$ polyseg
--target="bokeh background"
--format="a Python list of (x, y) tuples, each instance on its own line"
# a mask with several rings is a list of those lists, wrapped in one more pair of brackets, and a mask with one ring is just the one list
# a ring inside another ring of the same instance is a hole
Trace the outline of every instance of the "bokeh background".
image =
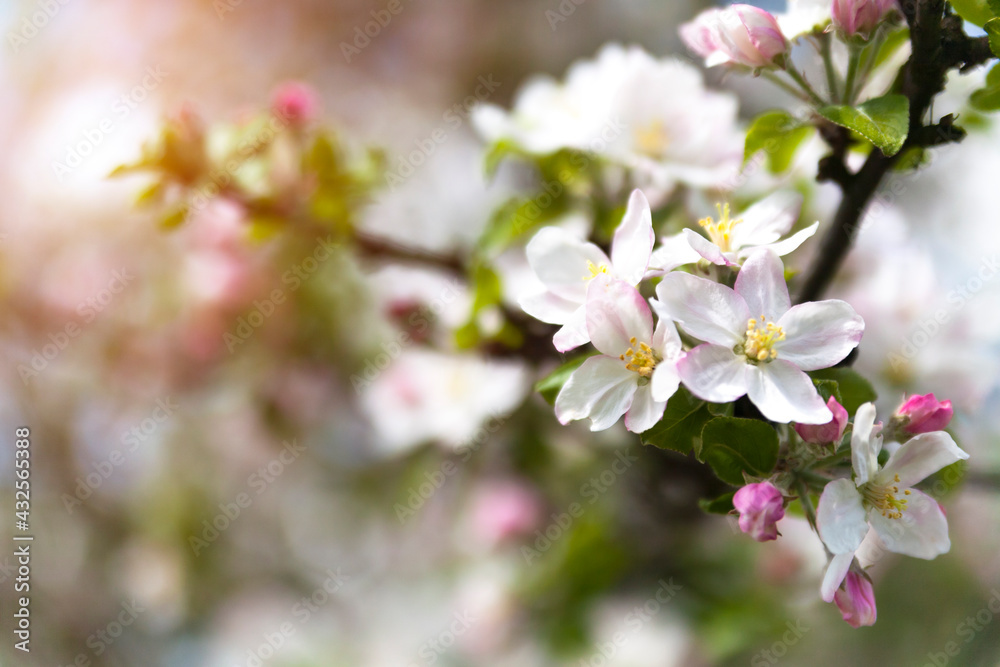
[[(347, 57), (343, 45), (387, 3), (346, 0), (128, 2), (124, 0), (8, 1), (1, 4), (0, 109), (0, 347), (4, 352), (0, 396), (4, 517), (13, 516), (13, 430), (30, 426), (32, 443), (32, 652), (27, 656), (12, 649), (13, 557), (5, 546), (0, 557), (4, 665), (339, 666), (480, 665), (666, 667), (673, 665), (1000, 665), (1000, 623), (988, 605), (1000, 605), (1000, 449), (999, 444), (1000, 280), (992, 280), (1000, 246), (995, 200), (1000, 129), (966, 111), (972, 134), (964, 144), (941, 149), (926, 170), (892, 177), (897, 184), (864, 231), (835, 290), (869, 322), (857, 367), (875, 379), (884, 415), (908, 393), (933, 392), (956, 403), (955, 433), (972, 457), (964, 479), (941, 479), (935, 488), (950, 518), (953, 549), (934, 563), (888, 557), (873, 569), (880, 616), (876, 627), (852, 630), (817, 595), (825, 555), (801, 518), (783, 520), (781, 540), (760, 546), (739, 533), (734, 519), (702, 513), (696, 502), (720, 487), (693, 461), (642, 446), (621, 427), (593, 435), (582, 426), (560, 427), (531, 384), (549, 368), (485, 350), (456, 350), (451, 333), (466, 321), (473, 296), (463, 280), (405, 262), (351, 256), (308, 239), (279, 248), (233, 240), (243, 211), (209, 205), (192, 225), (164, 232), (151, 211), (133, 206), (145, 177), (106, 178), (116, 165), (134, 161), (167, 117), (193, 113), (211, 125), (267, 109), (276, 86), (293, 79), (316, 88), (324, 122), (354, 151), (379, 145), (388, 163), (428, 135), (489, 76), (499, 84), (487, 101), (508, 107), (520, 85), (534, 73), (561, 74), (611, 40), (686, 59), (675, 28), (709, 3), (657, 0), (562, 0), (566, 21), (550, 23), (560, 0), (408, 0), (368, 45)], [(528, 184), (524, 173), (507, 168), (489, 182), (482, 174), (483, 145), (463, 113), (460, 124), (400, 188), (377, 187), (356, 209), (365, 231), (444, 255), (469, 251), (498, 204)], [(708, 81), (738, 93), (744, 120), (782, 100), (769, 89), (711, 72)], [(235, 347), (223, 337), (279, 287), (289, 299)], [(838, 200), (835, 188), (813, 188), (807, 214), (826, 223)], [(941, 105), (960, 111), (982, 72), (953, 81)], [(805, 148), (794, 173), (808, 183), (821, 148)], [(69, 170), (58, 167), (82, 141), (92, 148)], [(384, 353), (393, 358), (363, 384), (355, 380)], [(39, 11), (46, 17), (33, 33), (22, 23)], [(32, 359), (53, 343), (58, 350), (33, 367)], [(305, 274), (294, 290), (285, 276), (297, 268)], [(516, 276), (517, 248), (505, 259)]]

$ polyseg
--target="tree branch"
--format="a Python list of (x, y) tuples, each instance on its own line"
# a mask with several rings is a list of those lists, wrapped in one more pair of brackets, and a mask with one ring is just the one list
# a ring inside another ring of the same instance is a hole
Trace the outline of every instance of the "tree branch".
[(957, 68), (963, 71), (992, 58), (986, 38), (969, 38), (963, 31), (961, 20), (947, 12), (946, 0), (906, 0), (900, 4), (911, 31), (912, 55), (904, 66), (900, 80), (901, 91), (910, 101), (909, 135), (902, 150), (891, 158), (875, 148), (860, 170), (852, 175), (846, 166), (845, 153), (837, 142), (836, 135), (825, 136), (835, 152), (821, 163), (817, 179), (837, 182), (842, 187), (843, 197), (832, 224), (822, 240), (818, 259), (807, 273), (797, 297), (798, 302), (811, 301), (820, 298), (836, 275), (856, 237), (864, 212), (885, 176), (900, 157), (913, 147), (924, 148), (961, 141), (965, 132), (953, 126), (951, 117), (944, 117), (940, 123), (924, 126), (924, 120), (934, 97), (943, 90), (947, 71)]

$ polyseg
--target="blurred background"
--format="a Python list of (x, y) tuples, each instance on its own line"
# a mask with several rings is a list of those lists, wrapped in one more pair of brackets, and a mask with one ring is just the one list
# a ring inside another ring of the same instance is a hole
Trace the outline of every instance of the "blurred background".
[[(0, 376), (0, 441), (12, 444), (16, 427), (30, 427), (32, 447), (31, 654), (13, 650), (14, 558), (5, 546), (0, 561), (4, 665), (339, 666), (467, 665), (668, 667), (672, 665), (1000, 665), (1000, 570), (999, 279), (994, 175), (1000, 172), (1000, 130), (962, 106), (983, 72), (952, 80), (941, 105), (966, 114), (969, 139), (939, 151), (924, 171), (895, 175), (832, 294), (850, 301), (869, 323), (856, 367), (874, 379), (885, 415), (908, 393), (935, 393), (956, 403), (955, 435), (972, 457), (966, 476), (937, 479), (931, 490), (948, 509), (953, 549), (932, 563), (887, 556), (872, 570), (880, 615), (876, 627), (853, 630), (817, 595), (825, 554), (802, 518), (787, 517), (779, 541), (759, 545), (740, 533), (734, 518), (702, 513), (697, 501), (723, 489), (693, 460), (643, 446), (620, 426), (596, 435), (579, 424), (562, 428), (531, 385), (558, 362), (454, 344), (477, 296), (461, 275), (376, 251), (358, 256), (312, 232), (247, 242), (239, 232), (247, 218), (266, 231), (268, 217), (217, 197), (169, 231), (159, 211), (134, 205), (151, 180), (140, 173), (108, 179), (116, 165), (135, 162), (169, 119), (182, 129), (252, 121), (288, 80), (314, 88), (313, 115), (357, 166), (356, 198), (335, 201), (365, 233), (445, 258), (470, 252), (498, 205), (528, 186), (529, 177), (514, 167), (485, 178), (482, 143), (469, 122), (470, 105), (484, 101), (508, 108), (522, 83), (536, 73), (561, 77), (570, 64), (615, 41), (688, 60), (675, 29), (710, 3), (660, 0), (400, 0), (393, 15), (378, 0), (179, 0), (163, 4), (113, 0), (9, 0), (1, 5), (0, 195), (0, 345), (7, 361)], [(831, 220), (837, 189), (810, 185), (822, 147), (810, 145), (788, 178), (809, 191), (805, 219)], [(736, 91), (742, 121), (784, 100), (747, 80), (709, 72), (709, 85)], [(398, 186), (382, 177), (403, 156), (442, 127), (446, 139)], [(523, 272), (523, 244), (503, 255), (503, 307), (516, 309), (517, 276)], [(3, 515), (13, 515), (14, 446), (3, 445)], [(497, 308), (478, 312), (477, 328), (490, 330)], [(377, 16), (392, 17), (364, 40), (359, 33)], [(809, 246), (792, 263), (808, 262)]]

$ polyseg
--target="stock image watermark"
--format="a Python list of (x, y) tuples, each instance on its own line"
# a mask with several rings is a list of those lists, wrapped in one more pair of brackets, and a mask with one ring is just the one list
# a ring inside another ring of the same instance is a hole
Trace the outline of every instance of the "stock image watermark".
[(294, 440), (284, 442), (281, 453), (249, 475), (245, 484), (247, 490), (241, 491), (231, 501), (219, 503), (219, 512), (210, 519), (204, 519), (201, 523), (201, 534), (189, 534), (188, 543), (193, 553), (197, 557), (235, 523), (245, 510), (252, 506), (255, 499), (265, 492), (274, 481), (283, 474), (287, 467), (297, 460), (307, 449)]
[[(47, 335), (48, 341), (39, 349), (34, 347), (31, 351), (32, 355), (29, 364), (20, 363), (17, 367), (18, 375), (26, 386), (31, 379), (38, 377), (69, 345), (71, 341), (82, 334), (83, 326), (76, 321), (69, 321), (60, 329)], [(135, 278), (125, 267), (112, 272), (112, 276), (106, 287), (78, 304), (76, 312), (85, 325), (94, 321)]]
[(348, 64), (373, 42), (391, 23), (394, 17), (399, 15), (411, 0), (389, 0), (382, 8), (370, 10), (371, 20), (367, 20), (364, 24), (355, 26), (352, 35), (351, 42), (341, 41), (339, 45), (342, 54)]
[(795, 645), (812, 629), (800, 620), (786, 622), (786, 629), (782, 636), (769, 647), (762, 650), (755, 654), (751, 661), (751, 667), (766, 667), (777, 664), (788, 652), (790, 648)]
[(120, 443), (128, 447), (121, 449), (113, 449), (101, 460), (92, 462), (90, 471), (84, 476), (77, 476), (73, 494), (63, 493), (61, 499), (67, 512), (72, 515), (76, 508), (83, 505), (113, 474), (117, 470), (165, 423), (169, 421), (180, 407), (169, 396), (164, 399), (158, 399), (149, 415), (120, 436)]
[(83, 130), (82, 138), (66, 147), (63, 161), (53, 160), (52, 168), (60, 183), (77, 168), (84, 164), (85, 160), (94, 153), (107, 137), (113, 133), (120, 123), (126, 120), (131, 114), (162, 82), (169, 74), (158, 65), (147, 67), (140, 82), (113, 102), (110, 109), (110, 115), (104, 117), (94, 125)]
[(941, 651), (927, 652), (928, 661), (920, 667), (946, 667), (952, 664), (952, 659), (958, 657), (961, 653), (964, 645), (972, 642), (978, 634), (986, 630), (1000, 611), (1000, 590), (994, 588), (990, 591), (991, 596), (985, 605), (974, 614), (969, 615), (955, 626), (955, 635), (965, 641), (961, 642), (950, 640), (944, 644)]
[(350, 380), (356, 395), (360, 396), (406, 349), (417, 342), (414, 336), (420, 337), (430, 328), (435, 317), (458, 298), (463, 288), (462, 283), (453, 277), (439, 295), (408, 315), (406, 324), (411, 330), (398, 332), (394, 338), (380, 344), (380, 352), (366, 359), (360, 373), (352, 373)]
[(286, 302), (289, 295), (295, 292), (320, 269), (321, 265), (331, 258), (338, 245), (329, 234), (325, 239), (317, 237), (316, 246), (312, 253), (291, 266), (281, 275), (281, 281), (287, 288), (274, 288), (268, 296), (255, 300), (251, 309), (247, 314), (238, 318), (234, 330), (223, 332), (223, 340), (231, 355), (237, 348), (251, 339), (257, 329), (263, 326), (266, 321), (278, 311), (278, 307)]
[(928, 345), (955, 316), (977, 297), (987, 284), (995, 279), (1000, 268), (1000, 260), (995, 254), (988, 257), (983, 257), (976, 271), (963, 283), (950, 290), (945, 297), (947, 307), (938, 308), (931, 315), (921, 318), (912, 333), (904, 337), (903, 341), (897, 351), (891, 352), (887, 360), (894, 371), (898, 371), (914, 359), (921, 350)]
[(133, 625), (146, 608), (142, 606), (133, 598), (120, 604), (121, 609), (117, 615), (109, 622), (89, 635), (85, 643), (91, 653), (83, 652), (76, 655), (73, 661), (61, 667), (89, 667), (93, 664), (92, 657), (100, 657), (109, 650), (112, 646), (124, 633), (126, 629)]
[(454, 104), (442, 114), (442, 122), (425, 137), (414, 140), (415, 148), (408, 153), (397, 157), (395, 168), (385, 173), (385, 182), (393, 192), (409, 178), (437, 152), (438, 148), (449, 140), (451, 133), (461, 128), (477, 105), (487, 100), (502, 84), (494, 79), (492, 74), (478, 76), (478, 84), (471, 95), (467, 96), (460, 102)]
[(503, 426), (505, 420), (498, 416), (491, 416), (476, 430), (475, 434), (457, 448), (458, 462), (447, 460), (442, 463), (439, 468), (431, 472), (424, 472), (424, 481), (417, 485), (409, 487), (405, 505), (397, 501), (393, 508), (400, 525), (417, 514), (431, 497), (444, 486), (447, 480), (459, 471), (460, 465), (466, 463), (479, 448), (495, 433)]
[(71, 0), (36, 0), (35, 9), (24, 16), (18, 24), (16, 29), (8, 32), (7, 38), (13, 53), (18, 54), (23, 47), (49, 25), (49, 24)]
[(521, 554), (529, 565), (545, 553), (568, 532), (577, 520), (584, 516), (588, 507), (594, 505), (639, 459), (627, 451), (620, 450), (616, 453), (614, 462), (595, 476), (583, 483), (577, 493), (581, 498), (587, 500), (586, 504), (579, 502), (572, 502), (564, 512), (552, 514), (550, 523), (543, 529), (538, 529), (534, 532), (535, 540), (531, 545), (522, 545)]
[(304, 596), (293, 605), (289, 613), (293, 620), (285, 620), (272, 630), (263, 634), (260, 643), (253, 648), (247, 650), (245, 658), (242, 662), (237, 663), (237, 667), (259, 667), (276, 655), (297, 632), (300, 627), (308, 623), (314, 615), (320, 611), (350, 580), (349, 576), (342, 573), (339, 567), (335, 571), (328, 569), (325, 580), (308, 595)]
[(676, 584), (671, 576), (668, 580), (660, 579), (658, 588), (644, 603), (635, 605), (626, 615), (623, 620), (624, 630), (616, 632), (607, 640), (596, 642), (589, 657), (581, 658), (578, 664), (582, 667), (604, 667), (612, 661), (622, 648), (628, 644), (630, 640), (641, 632), (645, 626), (657, 616), (684, 588), (681, 584)]
[(462, 612), (454, 612), (453, 620), (447, 628), (434, 637), (424, 642), (418, 649), (418, 655), (421, 661), (408, 663), (407, 667), (420, 667), (424, 665), (434, 665), (456, 642), (465, 633), (479, 621), (476, 617), (466, 610)]

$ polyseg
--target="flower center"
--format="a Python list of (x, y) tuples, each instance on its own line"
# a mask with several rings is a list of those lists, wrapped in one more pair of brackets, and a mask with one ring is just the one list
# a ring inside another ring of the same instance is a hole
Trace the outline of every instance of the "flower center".
[(583, 276), (582, 280), (589, 281), (601, 274), (609, 274), (609, 267), (605, 264), (595, 265), (592, 261), (588, 260), (588, 275)]
[[(900, 488), (895, 484), (883, 486), (877, 485), (870, 482), (863, 485), (860, 490), (864, 501), (866, 505), (880, 512), (882, 516), (891, 519), (899, 519), (907, 508), (908, 502), (906, 498), (896, 498)], [(912, 494), (907, 488), (903, 493), (904, 496)], [(894, 482), (899, 483), (899, 475), (894, 476)]]
[[(782, 328), (772, 322), (766, 321), (765, 315), (761, 315), (759, 321), (754, 319), (748, 320), (742, 352), (750, 361), (765, 362), (777, 359), (778, 351), (773, 347), (779, 342), (785, 340), (785, 334)], [(738, 345), (736, 352), (740, 353)]]
[(713, 218), (709, 216), (700, 220), (698, 224), (704, 228), (709, 236), (710, 240), (724, 252), (728, 252), (732, 250), (731, 243), (731, 236), (734, 227), (742, 222), (742, 217), (731, 221), (730, 216), (730, 204), (716, 204), (720, 217), (719, 222), (715, 222)]
[[(623, 354), (619, 357), (621, 361), (626, 361), (626, 369), (636, 372), (643, 378), (650, 378), (657, 363), (662, 360), (650, 346), (644, 342), (637, 342), (637, 338), (633, 337), (630, 340), (631, 347)], [(638, 352), (633, 348), (638, 347)]]
[(671, 142), (669, 133), (666, 129), (665, 124), (661, 120), (657, 120), (644, 127), (639, 129), (634, 132), (634, 139), (637, 149), (641, 153), (657, 159), (662, 159), (666, 154), (668, 148)]

